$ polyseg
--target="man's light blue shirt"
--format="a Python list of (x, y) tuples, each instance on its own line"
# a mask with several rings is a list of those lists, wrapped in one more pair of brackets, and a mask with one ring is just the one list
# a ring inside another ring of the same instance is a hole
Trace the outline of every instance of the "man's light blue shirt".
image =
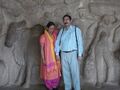
[[(79, 56), (82, 56), (83, 50), (83, 43), (81, 31), (78, 27), (71, 25), (66, 29), (67, 28), (62, 28), (59, 33), (57, 39), (55, 43), (55, 51), (56, 55), (59, 55), (60, 50), (63, 51), (67, 51), (78, 50), (78, 53)], [(77, 37), (78, 46), (78, 49), (77, 48), (76, 38)], [(75, 35), (75, 27), (76, 28), (76, 37)]]

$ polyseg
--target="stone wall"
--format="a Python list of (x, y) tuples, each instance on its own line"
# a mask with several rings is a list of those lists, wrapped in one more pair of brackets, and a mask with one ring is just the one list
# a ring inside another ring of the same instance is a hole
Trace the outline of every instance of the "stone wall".
[(35, 85), (43, 82), (39, 80), (39, 76), (40, 54), (40, 48), (38, 40), (40, 35), (43, 33), (43, 26), (45, 26), (48, 21), (53, 21), (57, 24), (59, 29), (62, 25), (62, 18), (64, 14), (70, 14), (73, 18), (73, 24), (74, 24), (80, 27), (83, 33), (84, 45), (84, 50), (83, 59), (81, 62), (81, 76), (82, 82), (89, 83), (93, 85), (97, 85), (101, 84), (103, 85), (108, 84), (115, 85), (119, 85), (120, 77), (120, 21), (120, 0), (0, 0), (0, 86), (19, 86), (28, 87), (31, 85)]

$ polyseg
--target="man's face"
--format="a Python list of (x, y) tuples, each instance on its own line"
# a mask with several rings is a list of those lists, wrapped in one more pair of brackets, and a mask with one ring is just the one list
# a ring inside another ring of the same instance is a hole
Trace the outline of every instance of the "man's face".
[(65, 26), (69, 26), (71, 23), (71, 21), (69, 17), (64, 17), (63, 22)]

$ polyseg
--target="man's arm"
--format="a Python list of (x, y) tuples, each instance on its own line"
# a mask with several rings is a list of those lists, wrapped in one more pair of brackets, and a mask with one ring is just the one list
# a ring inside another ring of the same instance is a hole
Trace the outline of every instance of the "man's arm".
[(55, 44), (55, 52), (57, 56), (59, 56), (60, 48), (60, 43), (61, 37), (63, 30), (64, 29), (61, 29), (57, 37)]
[(78, 56), (81, 57), (82, 57), (83, 51), (83, 42), (81, 30), (78, 28), (76, 28), (77, 37), (78, 45)]

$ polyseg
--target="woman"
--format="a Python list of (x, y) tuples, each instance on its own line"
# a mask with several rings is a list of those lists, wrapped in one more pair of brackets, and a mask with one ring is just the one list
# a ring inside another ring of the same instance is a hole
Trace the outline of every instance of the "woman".
[(47, 28), (44, 33), (40, 38), (41, 52), (42, 57), (41, 70), (41, 77), (44, 82), (46, 86), (49, 90), (56, 90), (58, 86), (60, 79), (61, 75), (60, 70), (60, 60), (56, 60), (56, 58), (54, 50), (54, 46), (57, 34), (55, 31), (56, 27), (55, 29), (55, 24), (53, 22), (49, 22), (47, 25)]

